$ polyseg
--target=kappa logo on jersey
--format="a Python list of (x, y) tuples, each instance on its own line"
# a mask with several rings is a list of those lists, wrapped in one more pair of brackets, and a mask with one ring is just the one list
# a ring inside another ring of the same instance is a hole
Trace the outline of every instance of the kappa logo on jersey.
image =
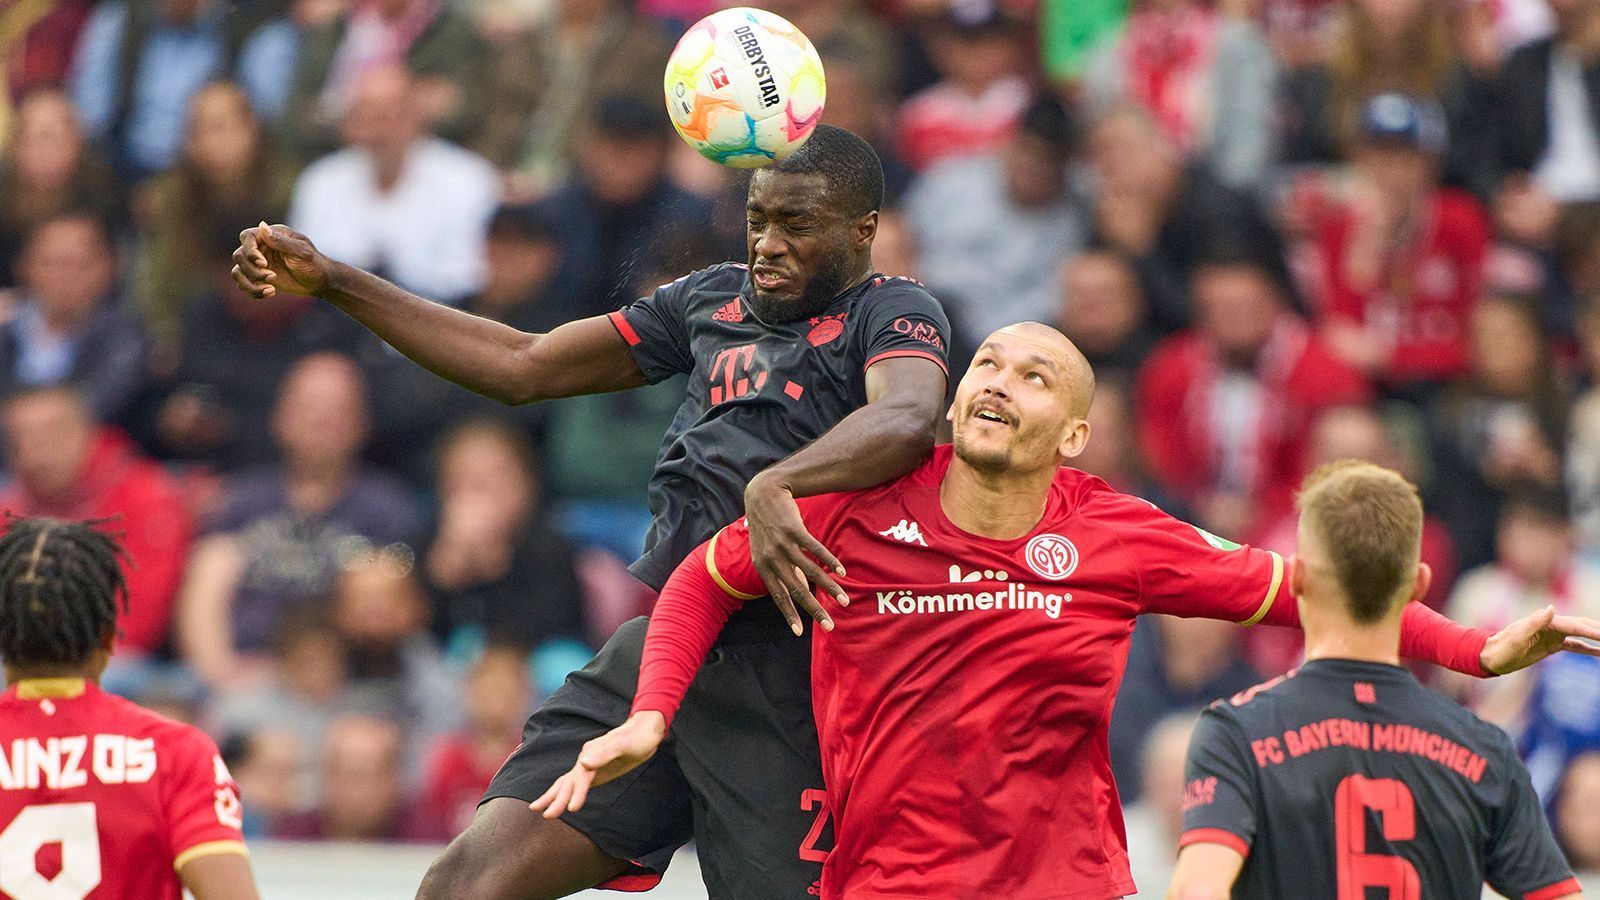
[(1010, 574), (1002, 570), (976, 570), (963, 574), (959, 566), (952, 564), (949, 569), (950, 582), (954, 584), (963, 583), (971, 583), (985, 580), (1006, 581), (1010, 579)]
[(1056, 534), (1041, 534), (1030, 540), (1026, 546), (1024, 555), (1027, 563), (1031, 569), (1042, 577), (1053, 580), (1061, 580), (1070, 576), (1079, 564), (1079, 553), (1070, 540)]
[(734, 323), (739, 323), (743, 321), (745, 316), (738, 296), (735, 296), (731, 301), (714, 312), (712, 318), (715, 321)]
[(879, 532), (880, 535), (908, 543), (914, 543), (924, 547), (928, 546), (922, 535), (918, 523), (903, 519), (889, 528)]

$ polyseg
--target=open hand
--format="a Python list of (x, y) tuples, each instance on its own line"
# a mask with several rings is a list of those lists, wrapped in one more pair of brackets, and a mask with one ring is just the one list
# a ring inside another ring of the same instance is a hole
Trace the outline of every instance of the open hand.
[(815, 619), (824, 630), (832, 631), (833, 622), (812, 591), (812, 583), (835, 597), (842, 607), (849, 604), (848, 597), (829, 572), (842, 576), (845, 570), (836, 557), (811, 535), (805, 526), (794, 498), (786, 487), (759, 475), (748, 484), (745, 496), (746, 517), (749, 528), (752, 561), (774, 603), (778, 606), (797, 636), (804, 630), (797, 606)]
[(1480, 662), (1487, 671), (1500, 675), (1518, 671), (1561, 651), (1569, 651), (1591, 656), (1600, 656), (1600, 646), (1593, 642), (1600, 641), (1600, 622), (1586, 617), (1558, 615), (1553, 606), (1548, 606), (1511, 623), (1490, 637), (1480, 656)]
[(529, 805), (531, 809), (549, 819), (559, 818), (564, 812), (576, 812), (585, 804), (590, 788), (621, 776), (647, 761), (654, 754), (666, 735), (665, 717), (657, 711), (641, 711), (632, 715), (621, 725), (602, 736), (585, 743), (573, 768), (554, 782), (547, 791)]
[(269, 226), (264, 222), (240, 233), (240, 247), (233, 252), (232, 277), (242, 290), (257, 298), (271, 298), (279, 292), (302, 295), (312, 295), (327, 286), (333, 263), (318, 251), (307, 237), (282, 225)]

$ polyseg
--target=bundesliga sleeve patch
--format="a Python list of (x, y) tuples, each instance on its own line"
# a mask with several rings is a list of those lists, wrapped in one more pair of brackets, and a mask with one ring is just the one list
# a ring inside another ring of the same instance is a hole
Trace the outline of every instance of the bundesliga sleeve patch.
[(1196, 526), (1190, 526), (1209, 544), (1220, 551), (1235, 551), (1242, 548), (1241, 544), (1216, 535)]

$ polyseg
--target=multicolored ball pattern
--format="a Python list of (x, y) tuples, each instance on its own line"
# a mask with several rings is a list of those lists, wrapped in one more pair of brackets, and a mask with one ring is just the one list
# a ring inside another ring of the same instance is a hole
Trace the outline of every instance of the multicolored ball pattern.
[(740, 6), (716, 12), (697, 22), (680, 39), (669, 60), (664, 79), (665, 98), (671, 120), (680, 136), (710, 161), (736, 168), (751, 168), (770, 164), (791, 154), (808, 139), (823, 114), (826, 86), (821, 60), (809, 39), (786, 19), (764, 10)]

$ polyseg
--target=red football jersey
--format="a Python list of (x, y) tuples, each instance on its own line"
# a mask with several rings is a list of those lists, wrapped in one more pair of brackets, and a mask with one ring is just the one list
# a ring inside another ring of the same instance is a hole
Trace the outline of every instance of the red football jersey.
[[(1137, 615), (1149, 612), (1256, 622), (1282, 592), (1284, 561), (1276, 554), (1237, 546), (1166, 515), (1146, 501), (1116, 492), (1095, 476), (1061, 468), (1040, 522), (1026, 537), (1005, 541), (976, 537), (957, 528), (940, 508), (939, 485), (953, 454), (946, 444), (910, 476), (876, 489), (800, 500), (806, 526), (846, 566), (850, 606), (831, 610), (837, 630), (816, 633), (812, 669), (813, 701), (837, 842), (824, 867), (824, 897), (904, 897), (1111, 898), (1133, 893), (1120, 803), (1110, 768), (1107, 728)], [(747, 527), (742, 519), (719, 533), (709, 550), (712, 575), (725, 589), (747, 596), (764, 592), (750, 559)]]
[(182, 893), (176, 870), (193, 858), (216, 853), (244, 853), (239, 793), (212, 740), (196, 728), (164, 718), (80, 679), (42, 679), (20, 682), (0, 696), (0, 896), (14, 900), (94, 898), (98, 900), (178, 900)]

